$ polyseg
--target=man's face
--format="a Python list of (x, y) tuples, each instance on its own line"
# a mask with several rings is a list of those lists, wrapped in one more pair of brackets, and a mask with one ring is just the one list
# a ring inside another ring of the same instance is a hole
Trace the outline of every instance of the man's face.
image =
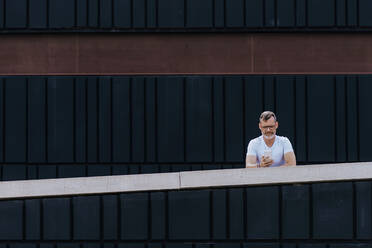
[(268, 139), (274, 138), (275, 134), (276, 134), (276, 130), (278, 127), (278, 122), (275, 121), (274, 117), (272, 117), (266, 121), (262, 120), (260, 121), (259, 126), (260, 129), (263, 136)]

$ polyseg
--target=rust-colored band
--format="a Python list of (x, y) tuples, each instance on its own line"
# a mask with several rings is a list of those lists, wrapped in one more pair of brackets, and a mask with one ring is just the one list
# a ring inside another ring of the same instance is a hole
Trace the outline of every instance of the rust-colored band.
[(299, 33), (293, 34), (278, 33), (272, 34), (228, 34), (50, 34), (0, 35), (0, 75), (115, 75), (138, 74), (359, 74), (372, 73), (372, 34), (303, 34)]

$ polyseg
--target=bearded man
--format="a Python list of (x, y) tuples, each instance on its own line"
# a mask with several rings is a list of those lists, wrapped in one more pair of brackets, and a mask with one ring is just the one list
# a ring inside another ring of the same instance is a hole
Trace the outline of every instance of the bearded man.
[(259, 122), (259, 128), (261, 131), (262, 135), (256, 138), (251, 140), (248, 145), (246, 159), (246, 168), (263, 167), (292, 166), (296, 166), (296, 159), (291, 143), (287, 137), (280, 136), (276, 135), (276, 131), (278, 127), (278, 122), (276, 117), (274, 113), (270, 111), (265, 111), (260, 115)]

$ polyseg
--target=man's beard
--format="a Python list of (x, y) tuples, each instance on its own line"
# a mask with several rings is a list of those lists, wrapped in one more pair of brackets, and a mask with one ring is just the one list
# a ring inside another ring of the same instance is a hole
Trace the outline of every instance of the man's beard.
[(269, 139), (269, 140), (274, 138), (275, 136), (275, 134), (269, 135), (267, 135), (263, 134), (263, 135), (265, 139)]

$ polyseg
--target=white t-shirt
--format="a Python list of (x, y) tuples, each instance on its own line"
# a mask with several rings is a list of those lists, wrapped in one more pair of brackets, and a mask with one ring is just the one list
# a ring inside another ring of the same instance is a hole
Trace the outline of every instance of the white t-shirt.
[(275, 140), (272, 146), (268, 147), (265, 142), (262, 135), (252, 140), (251, 140), (248, 145), (247, 151), (247, 155), (251, 155), (256, 156), (258, 163), (262, 162), (261, 161), (261, 157), (264, 155), (265, 151), (270, 153), (271, 151), (271, 158), (272, 158), (274, 162), (271, 166), (272, 167), (279, 166), (285, 164), (284, 154), (289, 152), (293, 152), (293, 149), (291, 144), (288, 138), (283, 136), (275, 136)]

